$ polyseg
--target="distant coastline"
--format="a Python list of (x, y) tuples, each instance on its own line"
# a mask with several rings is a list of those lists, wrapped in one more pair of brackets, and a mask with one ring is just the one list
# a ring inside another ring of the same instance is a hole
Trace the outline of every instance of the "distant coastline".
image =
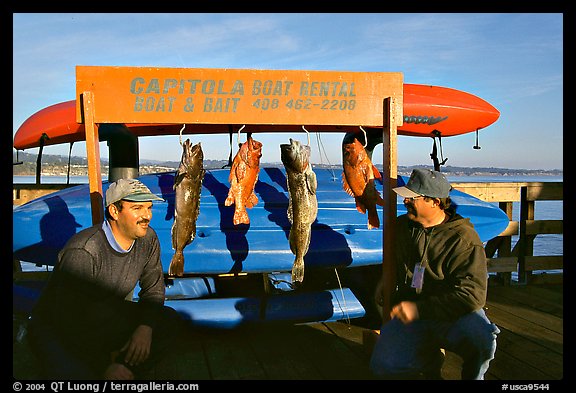
[[(441, 171), (448, 176), (563, 176), (563, 169), (550, 170), (497, 168), (491, 167), (459, 167), (447, 165), (441, 167)], [(42, 176), (67, 176), (70, 170), (70, 176), (88, 176), (87, 159), (83, 157), (70, 157), (70, 164), (67, 156), (44, 154), (42, 158)], [(30, 176), (36, 174), (37, 155), (20, 152), (17, 157), (13, 152), (13, 163), (16, 163), (18, 157), (18, 164), (13, 165), (13, 176)], [(179, 162), (169, 161), (164, 162), (141, 159), (139, 171), (142, 175), (150, 173), (173, 171), (178, 168)], [(204, 168), (209, 169), (214, 169), (226, 167), (228, 162), (224, 160), (204, 160)], [(431, 165), (412, 165), (410, 166), (398, 166), (398, 174), (406, 176), (416, 167), (433, 169)], [(336, 165), (314, 164), (315, 168), (341, 168)], [(108, 172), (108, 160), (102, 159), (101, 164), (102, 172)], [(282, 167), (283, 163), (265, 163), (265, 166)], [(376, 164), (377, 168), (382, 169), (381, 165)]]

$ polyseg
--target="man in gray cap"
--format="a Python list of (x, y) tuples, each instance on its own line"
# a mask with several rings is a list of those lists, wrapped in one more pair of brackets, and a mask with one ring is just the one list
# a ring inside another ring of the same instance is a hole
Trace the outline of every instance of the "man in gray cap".
[[(28, 333), (29, 340), (42, 365), (45, 376), (50, 379), (126, 379), (143, 378), (166, 348), (183, 332), (183, 322), (175, 310), (164, 305), (165, 289), (163, 271), (160, 259), (160, 245), (155, 231), (149, 226), (152, 216), (152, 201), (164, 201), (136, 179), (120, 179), (110, 184), (106, 192), (106, 220), (75, 234), (61, 251), (49, 281), (32, 313)], [(138, 282), (140, 288), (137, 302), (133, 302), (130, 295)]]
[[(393, 189), (403, 199), (408, 213), (398, 217), (396, 227), (396, 284), (390, 315), (385, 317), (371, 358), (370, 367), (375, 376), (386, 379), (440, 379), (443, 360), (442, 348), (458, 354), (463, 358), (461, 379), (483, 379), (496, 350), (496, 338), (499, 330), (487, 317), (483, 309), (485, 304), (488, 278), (486, 258), (482, 242), (470, 221), (456, 213), (449, 196), (452, 187), (442, 173), (426, 169), (414, 169), (407, 184)], [(382, 306), (383, 290), (381, 282), (376, 291), (376, 302)]]

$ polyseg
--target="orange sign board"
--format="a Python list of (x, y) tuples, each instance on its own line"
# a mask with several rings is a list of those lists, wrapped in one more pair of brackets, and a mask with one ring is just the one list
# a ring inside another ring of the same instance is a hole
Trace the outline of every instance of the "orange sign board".
[(355, 125), (379, 127), (383, 126), (383, 100), (388, 97), (396, 97), (395, 119), (402, 122), (403, 76), (398, 72), (350, 72), (328, 71), (229, 69), (130, 67), (100, 66), (76, 66), (76, 81), (77, 123), (83, 123), (80, 96), (87, 91), (93, 92), (94, 123), (248, 124), (319, 125)]

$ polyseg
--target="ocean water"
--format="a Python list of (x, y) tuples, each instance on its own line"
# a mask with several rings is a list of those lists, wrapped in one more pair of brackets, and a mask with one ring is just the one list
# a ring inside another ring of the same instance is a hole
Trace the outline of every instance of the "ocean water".
[[(532, 181), (545, 182), (559, 182), (563, 181), (563, 177), (559, 176), (447, 176), (448, 180), (452, 182), (528, 182)], [(545, 234), (536, 236), (534, 243), (534, 255), (563, 255), (563, 235), (554, 235)], [(535, 220), (541, 220), (547, 219), (556, 220), (563, 220), (563, 200), (559, 201), (535, 201)], [(53, 183), (66, 183), (66, 176), (42, 176), (41, 182), (46, 184)], [(35, 183), (35, 176), (13, 176), (13, 183)], [(71, 176), (69, 182), (73, 184), (78, 183), (88, 183), (88, 176)], [(519, 220), (520, 210), (520, 203), (513, 203), (513, 209), (512, 220)], [(512, 237), (512, 248), (518, 240), (518, 236)], [(104, 174), (102, 179), (107, 180)]]

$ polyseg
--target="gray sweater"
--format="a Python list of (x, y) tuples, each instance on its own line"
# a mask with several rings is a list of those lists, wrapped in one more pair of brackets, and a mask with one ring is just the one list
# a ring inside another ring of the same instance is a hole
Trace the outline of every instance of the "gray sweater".
[(129, 253), (119, 253), (111, 247), (100, 224), (81, 231), (73, 236), (59, 254), (59, 258), (49, 281), (33, 311), (32, 318), (52, 325), (58, 329), (77, 332), (77, 329), (90, 329), (101, 323), (110, 323), (115, 303), (124, 301), (125, 297), (133, 290), (138, 281), (140, 285), (139, 298), (139, 315), (140, 323), (154, 327), (156, 313), (164, 301), (165, 290), (162, 266), (160, 260), (160, 246), (156, 233), (150, 227), (144, 237), (136, 239)]

